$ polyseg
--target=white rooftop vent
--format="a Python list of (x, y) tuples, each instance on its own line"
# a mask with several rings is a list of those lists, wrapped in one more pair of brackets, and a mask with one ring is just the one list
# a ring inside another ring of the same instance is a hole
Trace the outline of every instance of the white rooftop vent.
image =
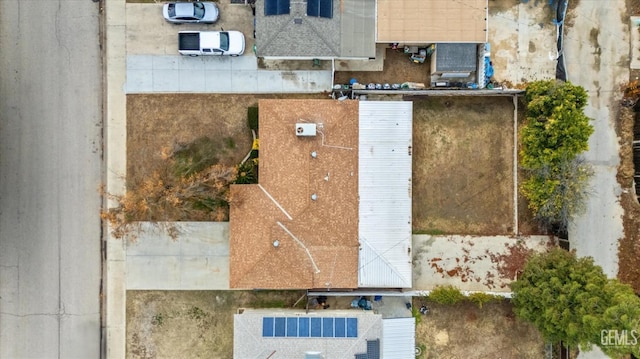
[(273, 246), (276, 248), (278, 248), (280, 244), (281, 243), (277, 240), (274, 240), (273, 242)]
[(296, 126), (296, 135), (298, 136), (302, 136), (309, 137), (316, 136), (316, 124), (314, 123), (298, 123), (294, 126)]
[(318, 200), (317, 199), (317, 194), (314, 193), (311, 195), (311, 199), (314, 201)]
[(318, 152), (314, 151), (312, 152), (311, 153), (311, 157), (313, 158), (317, 158), (317, 153)]

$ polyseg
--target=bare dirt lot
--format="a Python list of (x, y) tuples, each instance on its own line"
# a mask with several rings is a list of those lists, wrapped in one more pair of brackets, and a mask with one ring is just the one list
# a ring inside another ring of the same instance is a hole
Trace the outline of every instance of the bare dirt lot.
[[(512, 311), (512, 306), (506, 301), (486, 303), (481, 309), (475, 304), (468, 302), (464, 302), (453, 305), (443, 305), (426, 302), (430, 313), (421, 316), (416, 328), (416, 346), (423, 348), (423, 354), (415, 358), (434, 359), (512, 358), (525, 359), (529, 358), (534, 359), (544, 358), (544, 341), (537, 330), (529, 324), (517, 320)], [(421, 305), (414, 299), (414, 305)]]
[(512, 97), (432, 97), (414, 101), (413, 174), (413, 230), (418, 233), (456, 233), (490, 235), (513, 233), (513, 107)]
[(276, 308), (291, 307), (306, 291), (128, 291), (126, 316), (127, 320), (127, 346), (126, 350), (127, 358), (198, 358), (227, 359), (233, 357), (233, 314), (241, 307), (266, 308)]
[(360, 84), (377, 83), (387, 83), (391, 84), (395, 83), (412, 82), (423, 83), (429, 87), (430, 81), (430, 70), (429, 59), (420, 65), (412, 62), (409, 55), (404, 53), (402, 49), (397, 50), (387, 49), (384, 61), (384, 71), (336, 71), (335, 76), (334, 83), (341, 84), (348, 84), (351, 78), (356, 78)]

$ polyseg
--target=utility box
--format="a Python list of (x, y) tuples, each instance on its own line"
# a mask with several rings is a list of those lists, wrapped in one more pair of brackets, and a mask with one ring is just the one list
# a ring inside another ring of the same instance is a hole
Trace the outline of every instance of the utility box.
[(315, 123), (298, 123), (295, 125), (296, 129), (296, 135), (298, 136), (305, 137), (309, 137), (316, 136), (316, 127), (317, 127)]

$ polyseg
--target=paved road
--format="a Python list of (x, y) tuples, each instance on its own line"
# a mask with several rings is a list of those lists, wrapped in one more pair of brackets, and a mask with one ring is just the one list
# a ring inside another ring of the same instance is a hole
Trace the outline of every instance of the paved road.
[[(619, 163), (618, 146), (615, 130), (615, 104), (621, 97), (620, 86), (629, 80), (628, 58), (619, 54), (629, 54), (629, 31), (625, 17), (625, 0), (614, 0), (604, 6), (598, 1), (580, 1), (574, 11), (575, 25), (566, 32), (565, 49), (569, 80), (584, 87), (589, 93), (589, 102), (585, 112), (593, 121), (595, 131), (589, 142), (590, 149), (585, 155), (586, 160), (593, 165), (595, 175), (592, 181), (592, 194), (589, 199), (586, 213), (576, 219), (569, 229), (571, 244), (579, 256), (591, 256), (609, 278), (616, 278), (618, 270), (618, 240), (624, 234), (621, 216), (623, 212), (618, 200), (621, 189), (616, 180), (617, 167)], [(580, 352), (579, 359), (595, 359), (606, 358), (599, 348), (594, 346), (593, 351)]]
[(99, 210), (101, 201), (97, 189), (101, 179), (101, 105), (102, 99), (98, 17), (99, 5), (89, 0), (75, 1), (53, 0), (42, 1), (2, 0), (0, 4), (0, 141), (0, 358), (100, 358), (100, 231)]
[(609, 1), (609, 6), (603, 6), (597, 1), (581, 1), (574, 10), (575, 24), (566, 31), (565, 50), (569, 80), (584, 87), (589, 93), (589, 101), (584, 113), (592, 118), (595, 131), (589, 142), (589, 151), (585, 153), (586, 160), (591, 163), (595, 171), (586, 213), (576, 219), (569, 229), (571, 244), (579, 256), (591, 256), (603, 269), (607, 277), (616, 278), (618, 270), (618, 240), (623, 234), (622, 217), (623, 211), (618, 201), (621, 189), (616, 180), (617, 167), (619, 163), (619, 148), (615, 131), (615, 104), (622, 95), (620, 87), (629, 80), (628, 57), (619, 54), (629, 54), (629, 32), (627, 20), (621, 20), (625, 12), (625, 0)]

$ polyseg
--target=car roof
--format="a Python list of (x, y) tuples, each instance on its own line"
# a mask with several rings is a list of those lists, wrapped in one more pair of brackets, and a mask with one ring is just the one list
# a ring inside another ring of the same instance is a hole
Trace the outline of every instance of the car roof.
[(194, 14), (194, 7), (193, 3), (183, 2), (177, 2), (179, 3), (175, 3), (175, 11), (176, 17), (193, 16)]

